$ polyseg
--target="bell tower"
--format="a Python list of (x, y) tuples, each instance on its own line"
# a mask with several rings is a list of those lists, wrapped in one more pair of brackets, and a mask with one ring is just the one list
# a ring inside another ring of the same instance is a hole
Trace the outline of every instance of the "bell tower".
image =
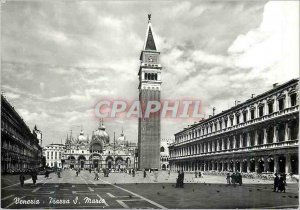
[(161, 84), (161, 75), (162, 67), (160, 63), (160, 53), (157, 49), (154, 39), (153, 30), (151, 23), (151, 13), (148, 16), (148, 23), (145, 40), (144, 46), (140, 56), (140, 66), (138, 75), (139, 77), (139, 100), (142, 105), (142, 116), (139, 117), (138, 128), (138, 169), (151, 169), (155, 168), (159, 169), (160, 159), (160, 138), (161, 134), (160, 113), (151, 113), (148, 119), (144, 117), (145, 107), (148, 101), (156, 101), (160, 102)]

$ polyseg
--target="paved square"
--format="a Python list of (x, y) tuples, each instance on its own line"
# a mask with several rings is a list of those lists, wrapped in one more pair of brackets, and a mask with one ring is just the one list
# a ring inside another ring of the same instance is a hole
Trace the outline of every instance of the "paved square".
[(57, 178), (57, 174), (51, 174), (49, 179), (39, 176), (38, 183), (34, 186), (30, 180), (27, 180), (23, 189), (18, 185), (11, 185), (2, 188), (1, 208), (8, 208), (99, 208), (182, 208), (180, 209), (212, 208), (297, 208), (299, 203), (298, 198), (298, 184), (288, 184), (286, 193), (276, 193), (272, 192), (272, 186), (271, 182), (267, 182), (259, 183), (253, 180), (245, 180), (245, 184), (241, 186), (227, 186), (223, 177), (205, 177), (202, 179), (194, 179), (192, 174), (187, 174), (184, 188), (174, 188), (174, 182), (176, 178), (176, 173), (168, 175), (162, 171), (156, 183), (151, 173), (144, 179), (139, 172), (136, 177), (125, 174), (110, 174), (110, 177), (106, 177), (100, 176), (100, 180), (94, 180), (94, 174), (87, 171), (82, 171), (77, 178), (74, 171), (70, 170), (64, 170), (61, 178)]

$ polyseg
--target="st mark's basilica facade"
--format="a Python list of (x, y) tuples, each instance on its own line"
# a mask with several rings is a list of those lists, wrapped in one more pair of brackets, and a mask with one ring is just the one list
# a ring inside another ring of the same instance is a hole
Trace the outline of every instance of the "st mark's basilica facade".
[(131, 168), (135, 168), (136, 162), (135, 154), (136, 152), (136, 144), (128, 142), (123, 132), (120, 135), (117, 139), (111, 140), (109, 136), (103, 123), (100, 123), (98, 129), (93, 132), (91, 139), (87, 136), (81, 131), (78, 137), (74, 138), (71, 136), (66, 139), (64, 147), (64, 153), (62, 157), (62, 168), (89, 169), (99, 169), (104, 168), (120, 170), (125, 169)]

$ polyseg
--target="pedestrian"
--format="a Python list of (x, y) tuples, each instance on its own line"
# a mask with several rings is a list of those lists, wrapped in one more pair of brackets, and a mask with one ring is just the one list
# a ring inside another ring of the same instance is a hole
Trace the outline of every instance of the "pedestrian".
[(97, 170), (95, 170), (95, 175), (94, 180), (99, 180), (99, 174)]
[(230, 173), (227, 173), (226, 178), (228, 186), (229, 185), (231, 184), (230, 179)]
[(178, 171), (178, 176), (176, 180), (176, 186), (174, 187), (178, 188), (180, 185), (180, 179), (181, 175), (180, 177), (180, 171)]
[(273, 192), (278, 192), (279, 178), (277, 173), (275, 173), (274, 181), (274, 185)]
[(20, 179), (20, 183), (21, 187), (23, 187), (25, 179), (25, 177), (23, 173), (21, 173), (19, 179)]
[(182, 170), (180, 174), (180, 187), (183, 188), (184, 186), (184, 171)]
[(279, 178), (278, 187), (278, 191), (286, 193), (285, 192), (285, 184), (286, 186), (285, 175), (283, 174), (281, 174)]
[(91, 173), (91, 168), (89, 168), (89, 173)]
[(236, 181), (236, 174), (234, 173), (232, 173), (230, 177), (231, 177), (231, 182), (235, 187)]
[(196, 170), (195, 172), (195, 177), (196, 179), (198, 174)]
[(169, 169), (168, 174), (170, 177), (170, 171)]
[(199, 173), (199, 178), (202, 178), (202, 174), (200, 170)]
[(142, 177), (146, 178), (146, 174), (147, 176), (146, 171), (144, 168), (143, 174), (144, 172), (144, 176)]
[(49, 179), (47, 178), (49, 178), (49, 171), (47, 169), (45, 173), (45, 178)]
[(135, 170), (133, 168), (132, 172), (132, 176), (135, 177)]
[(153, 181), (157, 182), (158, 180), (158, 171), (156, 171), (155, 170), (154, 175), (155, 180)]
[(37, 175), (35, 171), (33, 171), (31, 175), (32, 176), (32, 180), (34, 185), (36, 184), (37, 176)]
[(77, 169), (76, 171), (76, 175), (77, 177), (79, 173)]
[(238, 173), (238, 181), (240, 187), (242, 184), (242, 177), (241, 173)]
[(60, 177), (61, 179), (61, 171), (59, 169), (57, 173), (59, 179)]

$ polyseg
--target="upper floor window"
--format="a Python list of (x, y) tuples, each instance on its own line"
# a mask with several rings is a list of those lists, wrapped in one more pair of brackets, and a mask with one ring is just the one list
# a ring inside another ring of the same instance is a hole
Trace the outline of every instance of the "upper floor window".
[(273, 113), (274, 109), (273, 111), (273, 102), (269, 103), (268, 104), (268, 112), (269, 114)]
[(243, 122), (246, 122), (247, 120), (247, 111), (243, 112)]
[(255, 118), (255, 109), (252, 109), (251, 112), (251, 120)]
[(283, 110), (284, 108), (284, 98), (282, 98), (278, 100), (278, 106), (279, 110)]
[(231, 125), (232, 127), (234, 122), (233, 121), (234, 119), (232, 118), (234, 117), (230, 118)]
[(228, 120), (227, 119), (223, 122), (225, 122), (225, 128), (227, 128), (227, 124)]
[(259, 109), (259, 117), (262, 117), (264, 113), (264, 106), (260, 106)]
[(296, 93), (294, 93), (290, 95), (291, 106), (295, 106), (297, 102), (297, 97)]
[(220, 131), (222, 128), (222, 121), (220, 121), (219, 123)]
[(240, 122), (239, 123), (240, 117), (240, 115), (236, 115), (236, 123), (239, 124)]

